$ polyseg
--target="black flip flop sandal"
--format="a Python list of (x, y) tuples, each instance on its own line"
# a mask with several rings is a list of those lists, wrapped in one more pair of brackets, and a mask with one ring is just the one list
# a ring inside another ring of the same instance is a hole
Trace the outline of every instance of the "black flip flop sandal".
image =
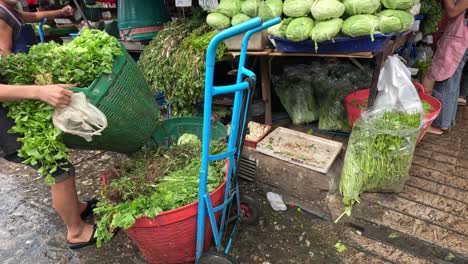
[(86, 209), (82, 212), (80, 216), (83, 221), (84, 221), (89, 217), (92, 215), (93, 215), (93, 211), (96, 207), (99, 200), (95, 198), (92, 198), (86, 202), (87, 204), (87, 205)]
[(69, 248), (73, 250), (81, 249), (95, 244), (97, 240), (96, 239), (94, 236), (95, 236), (96, 228), (97, 230), (97, 225), (93, 225), (93, 231), (90, 240), (86, 242), (74, 243), (67, 243), (69, 244)]

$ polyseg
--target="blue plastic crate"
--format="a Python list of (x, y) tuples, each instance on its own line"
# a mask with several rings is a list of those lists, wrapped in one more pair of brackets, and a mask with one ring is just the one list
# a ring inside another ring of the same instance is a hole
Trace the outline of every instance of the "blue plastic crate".
[(382, 52), (386, 41), (392, 38), (394, 34), (385, 35), (381, 34), (375, 34), (373, 42), (370, 36), (366, 36), (350, 38), (338, 38), (333, 41), (319, 42), (317, 52), (315, 50), (315, 42), (311, 40), (301, 41), (303, 42), (294, 42), (287, 39), (273, 36), (269, 36), (274, 42), (278, 51), (289, 53), (342, 53), (365, 52)]

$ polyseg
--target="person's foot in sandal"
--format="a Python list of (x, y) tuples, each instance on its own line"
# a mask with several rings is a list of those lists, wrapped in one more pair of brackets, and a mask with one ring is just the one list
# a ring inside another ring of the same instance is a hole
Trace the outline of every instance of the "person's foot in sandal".
[(69, 231), (67, 235), (67, 239), (70, 249), (80, 249), (88, 246), (93, 245), (96, 243), (96, 239), (94, 237), (96, 230), (96, 225), (85, 224), (79, 233), (72, 233)]
[(84, 221), (93, 214), (93, 211), (96, 207), (99, 200), (95, 198), (93, 198), (87, 201), (88, 202), (81, 203), (81, 211), (82, 213), (80, 215), (81, 219)]
[(440, 135), (444, 134), (447, 130), (446, 129), (442, 129), (438, 127), (430, 126), (427, 131), (427, 133), (433, 134), (436, 135)]
[(458, 105), (462, 106), (466, 106), (467, 104), (467, 100), (465, 98), (461, 97), (459, 97), (457, 101), (458, 103)]

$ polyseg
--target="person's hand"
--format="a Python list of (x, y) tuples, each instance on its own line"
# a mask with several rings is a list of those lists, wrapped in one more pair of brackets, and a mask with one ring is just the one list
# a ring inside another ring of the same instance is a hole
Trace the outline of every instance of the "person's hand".
[(56, 108), (63, 108), (69, 105), (71, 101), (72, 94), (74, 93), (68, 89), (76, 85), (73, 84), (54, 84), (50, 85), (39, 86), (37, 90), (38, 94), (37, 98), (42, 101)]
[(66, 6), (61, 9), (64, 15), (67, 16), (73, 16), (74, 14), (74, 9), (69, 5)]

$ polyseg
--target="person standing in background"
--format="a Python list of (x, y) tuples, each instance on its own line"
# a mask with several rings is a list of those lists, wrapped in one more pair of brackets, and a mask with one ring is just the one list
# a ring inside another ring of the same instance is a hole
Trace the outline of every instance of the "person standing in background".
[(468, 0), (443, 0), (444, 8), (449, 19), (448, 24), (441, 39), (438, 41), (438, 47), (433, 59), (433, 62), (423, 83), (424, 86), (430, 88), (435, 81), (433, 96), (442, 102), (442, 109), (440, 114), (433, 124), (428, 130), (429, 133), (440, 135), (452, 128), (455, 123), (458, 99), (460, 95), (460, 84), (464, 67), (468, 57), (467, 46), (468, 48), (468, 31), (467, 18)]

